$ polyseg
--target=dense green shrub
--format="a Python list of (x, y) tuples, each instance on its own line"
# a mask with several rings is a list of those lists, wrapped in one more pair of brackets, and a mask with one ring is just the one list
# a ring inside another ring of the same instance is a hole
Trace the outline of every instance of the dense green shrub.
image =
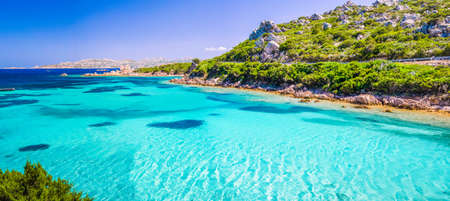
[(23, 174), (17, 171), (8, 171), (3, 172), (0, 168), (0, 200), (5, 201), (57, 201), (90, 201), (94, 199), (84, 196), (83, 196), (81, 192), (76, 192), (72, 191), (72, 185), (66, 180), (58, 179), (53, 181), (53, 177), (46, 172), (39, 163), (37, 164), (26, 163)]
[(321, 62), (312, 64), (300, 63), (289, 65), (277, 63), (262, 63), (256, 62), (236, 63), (218, 62), (214, 60), (203, 61), (198, 68), (194, 70), (193, 75), (208, 78), (220, 78), (224, 81), (232, 82), (251, 83), (260, 82), (278, 86), (282, 84), (295, 84), (306, 87), (310, 89), (319, 89), (331, 92), (337, 94), (356, 94), (364, 92), (370, 92), (390, 95), (399, 94), (412, 95), (449, 93), (450, 79), (450, 68), (446, 67), (437, 67), (396, 63), (380, 60), (369, 62), (352, 62), (348, 63), (326, 62)]
[[(152, 67), (140, 68), (137, 69), (136, 72), (141, 73), (147, 73), (162, 72), (174, 74), (182, 74), (187, 72), (192, 64), (193, 63), (176, 63), (172, 64), (169, 64)], [(199, 60), (195, 60), (195, 62), (200, 62)]]

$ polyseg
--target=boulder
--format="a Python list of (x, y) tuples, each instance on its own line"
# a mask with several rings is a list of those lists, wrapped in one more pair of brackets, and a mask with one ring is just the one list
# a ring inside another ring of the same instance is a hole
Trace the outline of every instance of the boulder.
[(347, 97), (346, 97), (342, 99), (348, 102), (356, 104), (371, 105), (381, 105), (382, 103), (382, 102), (378, 100), (375, 96), (368, 94), (362, 94), (357, 96)]
[(403, 10), (407, 10), (410, 8), (406, 5), (404, 5), (400, 4), (396, 6), (394, 10), (403, 11)]
[(413, 28), (418, 20), (420, 20), (420, 15), (416, 14), (405, 14), (402, 19), (400, 23), (400, 27), (401, 26), (404, 28)]
[(310, 23), (311, 22), (305, 19), (300, 19), (296, 21), (296, 23), (302, 25), (302, 26), (306, 25)]
[(429, 34), (432, 37), (445, 37), (449, 36), (450, 28), (450, 24), (445, 21), (441, 20), (440, 21), (428, 23), (424, 23), (417, 31), (425, 34)]
[(342, 22), (343, 21), (348, 20), (349, 17), (348, 16), (343, 14), (344, 15), (340, 15), (338, 18), (338, 21)]
[(357, 5), (351, 1), (347, 1), (343, 6), (350, 7)]
[(258, 38), (255, 42), (255, 44), (256, 46), (254, 47), (258, 48), (262, 48), (264, 45), (265, 41), (263, 37)]
[(362, 40), (366, 38), (364, 35), (365, 34), (358, 34), (356, 38), (358, 40)]
[(332, 26), (330, 23), (329, 23), (323, 23), (323, 30), (327, 30), (333, 27)]
[(293, 34), (300, 35), (301, 35), (305, 32), (301, 31), (298, 31)]
[(262, 23), (261, 21), (259, 28), (254, 30), (250, 35), (249, 38), (249, 40), (254, 40), (258, 38), (265, 33), (277, 33), (281, 32), (281, 29), (272, 21), (263, 21)]
[(396, 23), (393, 21), (388, 21), (384, 23), (384, 26), (396, 26)]
[(276, 42), (277, 43), (282, 43), (284, 40), (285, 39), (281, 36), (277, 36), (271, 33), (272, 34), (269, 34), (266, 38), (265, 36), (265, 41), (269, 42), (272, 41)]
[(382, 100), (383, 104), (392, 106), (400, 108), (411, 109), (426, 109), (430, 108), (429, 102), (427, 101), (416, 100), (404, 98), (395, 97), (391, 96), (386, 96), (388, 97), (383, 97)]
[(375, 6), (383, 5), (392, 6), (396, 5), (402, 0), (377, 0), (372, 4)]
[(324, 18), (320, 15), (318, 14), (313, 14), (310, 18), (310, 20), (320, 20)]
[(265, 52), (269, 54), (272, 54), (278, 52), (279, 50), (279, 46), (280, 48), (279, 44), (274, 41), (270, 41), (266, 46), (264, 49), (264, 53)]

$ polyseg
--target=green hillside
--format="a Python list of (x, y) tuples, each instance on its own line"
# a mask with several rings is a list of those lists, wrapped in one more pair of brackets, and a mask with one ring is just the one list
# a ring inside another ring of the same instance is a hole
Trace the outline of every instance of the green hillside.
[(265, 21), (251, 34), (249, 38), (235, 47), (230, 51), (214, 59), (221, 61), (248, 61), (271, 62), (293, 62), (300, 61), (305, 62), (328, 61), (364, 61), (374, 59), (394, 59), (439, 56), (450, 56), (449, 34), (450, 14), (450, 1), (442, 0), (379, 0), (370, 6), (360, 6), (349, 2), (321, 15), (315, 14), (311, 16), (301, 17), (287, 23), (277, 25), (270, 21)]

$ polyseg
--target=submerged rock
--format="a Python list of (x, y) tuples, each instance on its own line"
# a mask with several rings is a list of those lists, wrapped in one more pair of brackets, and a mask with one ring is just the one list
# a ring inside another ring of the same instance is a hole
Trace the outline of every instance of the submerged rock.
[(193, 128), (201, 126), (204, 122), (205, 121), (199, 120), (180, 120), (182, 121), (166, 122), (161, 122), (153, 123), (146, 125), (149, 127), (163, 128), (178, 129), (186, 129)]
[(19, 148), (19, 152), (25, 152), (34, 151), (45, 150), (49, 148), (51, 146), (47, 144), (38, 144), (36, 145), (32, 145)]
[(117, 90), (124, 90), (129, 89), (128, 87), (120, 86), (113, 86), (109, 87), (100, 87), (92, 89), (88, 91), (82, 92), (85, 93), (98, 93), (109, 92), (113, 92)]
[(89, 127), (103, 127), (116, 125), (116, 123), (112, 122), (104, 122), (100, 123), (94, 124), (89, 125)]
[(0, 102), (0, 108), (2, 108), (14, 106), (30, 104), (34, 104), (40, 102), (37, 100), (3, 100), (1, 101)]
[(131, 97), (142, 96), (147, 96), (145, 94), (139, 93), (131, 93), (127, 94), (122, 94), (121, 96)]

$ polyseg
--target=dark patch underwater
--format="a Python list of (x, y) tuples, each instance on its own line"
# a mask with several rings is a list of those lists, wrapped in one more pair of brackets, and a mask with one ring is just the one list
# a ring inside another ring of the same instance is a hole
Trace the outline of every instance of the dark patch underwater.
[(4, 100), (0, 101), (0, 108), (3, 108), (8, 107), (21, 105), (34, 104), (40, 102), (37, 100), (30, 99), (32, 100)]
[(102, 123), (92, 124), (88, 126), (90, 127), (103, 127), (116, 125), (116, 123), (112, 122), (100, 122)]
[(47, 144), (38, 144), (36, 145), (31, 145), (19, 148), (19, 152), (25, 152), (34, 151), (45, 150), (49, 148), (51, 146)]
[(130, 88), (122, 86), (113, 86), (109, 87), (99, 87), (83, 92), (84, 93), (100, 93), (109, 92), (113, 92), (117, 90), (125, 90), (130, 89)]
[(204, 122), (205, 121), (199, 120), (180, 120), (182, 121), (166, 122), (161, 122), (153, 123), (146, 125), (149, 127), (163, 128), (178, 129), (186, 129), (193, 128), (201, 126)]
[(140, 93), (131, 93), (127, 94), (123, 94), (120, 96), (132, 97), (143, 96), (147, 96), (147, 95)]

